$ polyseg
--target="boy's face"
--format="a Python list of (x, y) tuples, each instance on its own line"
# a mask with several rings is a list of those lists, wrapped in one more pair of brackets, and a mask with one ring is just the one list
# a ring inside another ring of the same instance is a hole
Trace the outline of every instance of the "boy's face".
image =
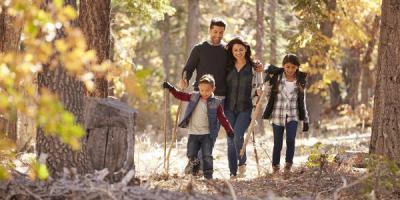
[(288, 63), (284, 64), (284, 69), (285, 75), (289, 77), (293, 77), (298, 67), (298, 66), (295, 65), (291, 63)]
[(220, 43), (223, 37), (225, 29), (226, 28), (222, 27), (214, 25), (215, 26), (211, 26), (213, 27), (209, 29), (209, 36), (212, 43), (216, 45)]
[(212, 96), (213, 93), (215, 89), (216, 88), (211, 85), (212, 84), (205, 83), (200, 83), (199, 86), (199, 90), (201, 97), (201, 98), (206, 99), (207, 99), (211, 96)]

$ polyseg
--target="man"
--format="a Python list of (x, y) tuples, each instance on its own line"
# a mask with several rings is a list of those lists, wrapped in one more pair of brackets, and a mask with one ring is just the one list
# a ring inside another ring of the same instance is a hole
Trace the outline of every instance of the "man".
[[(185, 76), (179, 83), (179, 87), (183, 89), (188, 88), (188, 83), (192, 76), (194, 71), (196, 70), (196, 78), (194, 84), (194, 90), (198, 92), (198, 82), (200, 78), (205, 74), (211, 74), (215, 80), (215, 84), (216, 88), (214, 93), (216, 98), (220, 99), (223, 103), (225, 98), (226, 88), (226, 75), (227, 53), (225, 45), (222, 41), (226, 27), (226, 23), (221, 19), (217, 18), (213, 18), (210, 23), (208, 32), (209, 36), (207, 40), (195, 45), (191, 51), (188, 59), (184, 68), (182, 72)], [(212, 141), (211, 147), (213, 149), (220, 127), (219, 123), (216, 129), (210, 134)], [(185, 168), (185, 173), (188, 173), (189, 165)], [(195, 169), (199, 169), (200, 166), (196, 166)], [(199, 160), (202, 160), (200, 154), (199, 156)]]

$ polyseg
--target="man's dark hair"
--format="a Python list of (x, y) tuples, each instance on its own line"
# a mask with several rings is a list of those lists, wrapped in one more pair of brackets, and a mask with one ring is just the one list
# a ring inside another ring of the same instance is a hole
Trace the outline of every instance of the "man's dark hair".
[(298, 67), (300, 66), (300, 62), (298, 57), (294, 54), (287, 54), (284, 58), (282, 62), (282, 66), (283, 66), (287, 63), (290, 63), (297, 66)]
[(214, 89), (215, 85), (215, 81), (214, 77), (210, 74), (206, 74), (202, 76), (199, 81), (199, 84), (208, 84), (212, 86)]
[(209, 28), (212, 29), (214, 25), (215, 26), (222, 27), (226, 28), (226, 23), (223, 19), (217, 18), (213, 18), (210, 23), (210, 24)]

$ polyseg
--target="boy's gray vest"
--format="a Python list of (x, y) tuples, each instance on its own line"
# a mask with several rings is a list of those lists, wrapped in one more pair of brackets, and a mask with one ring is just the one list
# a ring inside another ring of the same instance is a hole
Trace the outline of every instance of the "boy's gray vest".
[[(209, 97), (207, 101), (207, 113), (208, 117), (209, 129), (210, 133), (215, 134), (217, 134), (219, 124), (217, 118), (217, 109), (220, 104), (221, 104), (221, 100), (218, 99), (214, 97)], [(184, 115), (180, 123), (179, 122), (179, 127), (183, 128), (187, 128), (190, 121), (191, 116), (196, 106), (200, 99), (200, 95), (199, 92), (193, 92), (191, 95), (190, 100), (187, 107)]]

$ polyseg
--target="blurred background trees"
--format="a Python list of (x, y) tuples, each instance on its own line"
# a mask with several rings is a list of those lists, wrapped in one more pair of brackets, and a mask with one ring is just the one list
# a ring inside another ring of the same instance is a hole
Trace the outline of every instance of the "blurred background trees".
[[(381, 0), (349, 0), (345, 1), (329, 0), (247, 0), (243, 1), (227, 0), (212, 0), (208, 1), (194, 0), (161, 0), (157, 1), (139, 0), (109, 0), (95, 1), (87, 0), (76, 2), (72, 0), (36, 1), (1, 1), (0, 30), (0, 94), (1, 132), (22, 149), (29, 141), (18, 136), (25, 135), (36, 142), (34, 126), (40, 125), (38, 140), (40, 144), (42, 131), (58, 136), (74, 149), (79, 148), (83, 131), (78, 125), (81, 121), (81, 101), (84, 96), (104, 97), (111, 95), (121, 98), (139, 112), (136, 130), (160, 139), (163, 125), (163, 92), (160, 85), (164, 79), (177, 84), (189, 51), (193, 45), (206, 39), (210, 20), (214, 17), (221, 17), (228, 23), (224, 41), (239, 35), (251, 44), (255, 58), (279, 66), (284, 54), (291, 52), (300, 55), (303, 64), (300, 69), (309, 73), (308, 98), (313, 134), (319, 134), (324, 121), (339, 115), (343, 109), (354, 112), (361, 109), (367, 112), (371, 109), (374, 93), (381, 8)], [(178, 102), (167, 97), (168, 112), (168, 131), (172, 126), (172, 118), (176, 115)], [(7, 142), (2, 146), (9, 147), (11, 142)], [(367, 122), (372, 117), (363, 117)]]

